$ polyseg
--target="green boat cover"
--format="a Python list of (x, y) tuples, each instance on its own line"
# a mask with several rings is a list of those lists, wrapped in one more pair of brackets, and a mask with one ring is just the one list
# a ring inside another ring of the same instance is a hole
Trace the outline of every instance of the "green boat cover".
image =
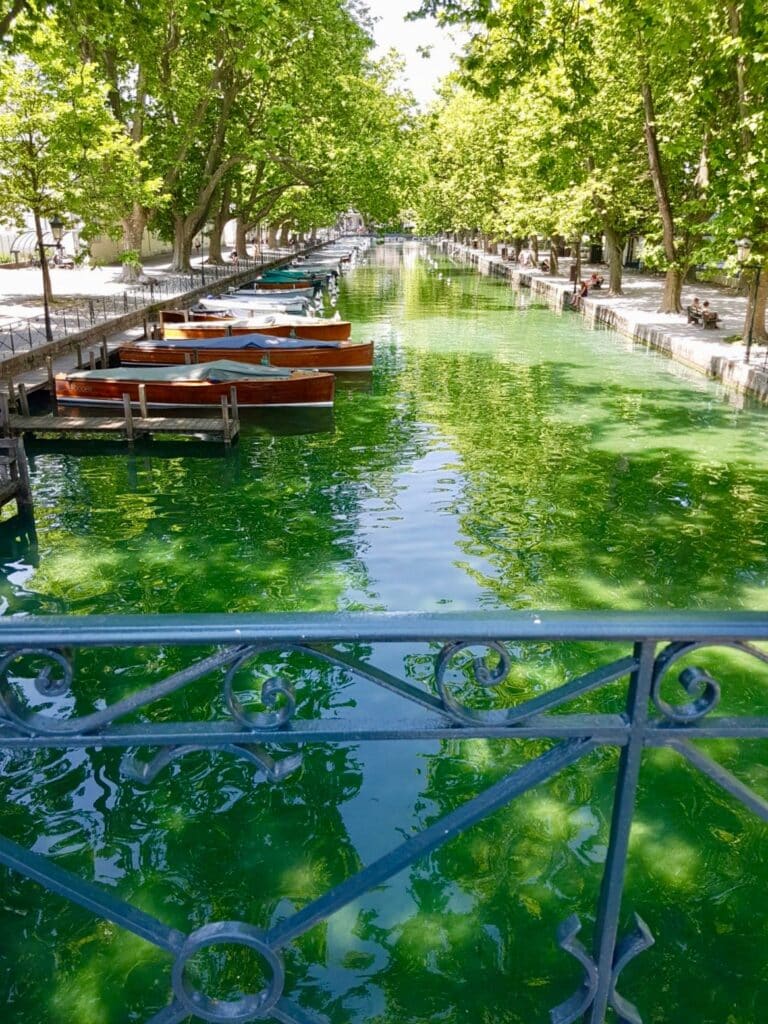
[(206, 363), (177, 366), (155, 367), (119, 367), (110, 369), (77, 371), (66, 375), (70, 379), (119, 380), (147, 382), (200, 381), (208, 381), (216, 383), (258, 378), (289, 378), (293, 372), (291, 369), (266, 365), (240, 363), (232, 360), (217, 360)]

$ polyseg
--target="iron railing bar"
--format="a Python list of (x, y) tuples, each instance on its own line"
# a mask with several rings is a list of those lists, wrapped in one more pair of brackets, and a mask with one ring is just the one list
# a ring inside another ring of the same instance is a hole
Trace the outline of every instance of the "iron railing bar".
[(365, 663), (331, 645), (319, 645), (305, 645), (335, 663), (342, 664), (358, 676), (366, 679), (408, 700), (440, 715), (443, 720), (450, 720), (451, 718), (439, 698), (395, 676), (376, 666)]
[(264, 940), (275, 949), (284, 946), (359, 897), (366, 892), (391, 878), (413, 862), (437, 849), (456, 835), (482, 820), (514, 799), (581, 759), (600, 745), (589, 740), (581, 739), (561, 743), (513, 772), (404, 842), (268, 931)]
[(687, 740), (710, 739), (728, 739), (732, 738), (753, 739), (765, 738), (768, 731), (768, 716), (717, 716), (710, 714), (699, 721), (680, 723), (668, 722), (655, 718), (646, 730), (645, 741), (647, 746), (665, 746), (677, 737), (683, 737)]
[(44, 645), (139, 646), (162, 644), (250, 643), (268, 640), (302, 643), (380, 642), (384, 641), (421, 642), (459, 638), (465, 641), (548, 640), (620, 641), (653, 640), (707, 641), (714, 647), (720, 642), (749, 639), (768, 642), (768, 617), (763, 613), (738, 612), (722, 613), (548, 612), (444, 613), (399, 612), (355, 613), (310, 613), (164, 615), (18, 617), (0, 622), (0, 644), (9, 647)]
[(604, 1024), (606, 1010), (612, 990), (612, 970), (623, 890), (631, 826), (644, 746), (644, 730), (648, 716), (656, 646), (655, 642), (646, 640), (635, 645), (635, 656), (639, 667), (632, 673), (627, 699), (627, 714), (631, 730), (628, 742), (621, 751), (612, 814), (609, 841), (599, 898), (593, 945), (593, 955), (598, 971), (598, 984), (589, 1016), (590, 1024)]
[(669, 741), (667, 746), (676, 751), (686, 758), (690, 763), (745, 806), (764, 821), (768, 822), (768, 801), (753, 790), (722, 765), (684, 740)]
[(462, 727), (447, 725), (443, 719), (425, 718), (357, 721), (345, 718), (321, 720), (294, 720), (277, 729), (244, 729), (234, 722), (223, 721), (205, 722), (114, 724), (106, 731), (96, 733), (51, 733), (32, 735), (13, 733), (0, 727), (0, 749), (72, 749), (94, 747), (122, 748), (126, 747), (190, 745), (212, 747), (235, 744), (262, 743), (299, 744), (309, 742), (355, 743), (400, 740), (436, 741), (447, 739), (557, 739), (590, 738), (602, 744), (624, 745), (629, 733), (629, 726), (622, 715), (600, 715), (576, 714), (551, 716), (543, 715), (528, 719), (525, 724), (506, 727), (475, 724)]
[(12, 870), (37, 882), (50, 891), (67, 899), (113, 923), (128, 930), (158, 947), (175, 954), (184, 943), (186, 936), (146, 913), (56, 865), (47, 858), (32, 852), (0, 835), (0, 862)]

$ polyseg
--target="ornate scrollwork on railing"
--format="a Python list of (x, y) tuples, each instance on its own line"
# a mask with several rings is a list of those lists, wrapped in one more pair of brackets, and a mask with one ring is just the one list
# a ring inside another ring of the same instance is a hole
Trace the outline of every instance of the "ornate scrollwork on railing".
[[(190, 934), (179, 951), (172, 968), (172, 983), (176, 1004), (187, 1013), (209, 1022), (228, 1024), (237, 1021), (244, 1022), (267, 1017), (282, 995), (285, 979), (285, 972), (282, 957), (265, 942), (263, 932), (244, 922), (228, 921), (205, 925)], [(198, 953), (214, 945), (230, 944), (244, 946), (256, 952), (266, 963), (271, 975), (265, 987), (257, 993), (247, 994), (235, 1000), (214, 999), (193, 986), (184, 972), (188, 961)]]
[(581, 965), (584, 971), (584, 979), (581, 989), (549, 1012), (551, 1024), (571, 1024), (580, 1019), (593, 1002), (598, 983), (598, 971), (594, 961), (582, 943), (576, 937), (582, 927), (578, 915), (573, 914), (557, 927), (557, 941), (560, 948), (572, 955)]
[(247, 729), (278, 729), (286, 725), (293, 716), (296, 706), (295, 692), (292, 686), (280, 677), (272, 676), (265, 680), (261, 687), (261, 701), (267, 707), (275, 710), (255, 713), (247, 711), (235, 691), (234, 684), (235, 677), (242, 667), (267, 648), (261, 647), (248, 647), (228, 669), (223, 683), (226, 703), (233, 718)]
[(435, 668), (435, 680), (443, 706), (454, 719), (462, 723), (475, 724), (505, 725), (510, 723), (510, 716), (514, 716), (512, 709), (498, 710), (475, 710), (468, 707), (455, 698), (449, 687), (446, 677), (452, 663), (460, 652), (481, 646), (496, 653), (500, 659), (494, 667), (489, 667), (487, 657), (473, 656), (471, 663), (471, 669), (474, 680), (480, 687), (487, 690), (496, 688), (506, 680), (512, 667), (512, 660), (508, 650), (502, 643), (490, 640), (479, 643), (459, 640), (450, 642), (444, 645), (437, 657)]
[[(53, 648), (24, 648), (7, 653), (0, 661), (0, 716), (22, 732), (32, 734), (39, 732), (57, 732), (62, 728), (62, 722), (47, 715), (32, 711), (18, 695), (9, 677), (11, 666), (23, 658), (33, 658), (44, 659), (48, 663), (34, 676), (33, 685), (39, 695), (49, 698), (61, 697), (71, 691), (74, 674), (70, 655), (62, 650)], [(55, 665), (62, 671), (58, 678), (52, 675)]]
[(615, 1010), (621, 1024), (642, 1024), (642, 1019), (638, 1010), (633, 1004), (617, 993), (616, 988), (619, 976), (628, 963), (641, 953), (653, 946), (655, 940), (648, 926), (639, 915), (634, 913), (635, 930), (623, 938), (618, 944), (615, 951), (611, 976), (611, 985), (608, 1002), (611, 1007)]
[[(582, 943), (575, 937), (582, 927), (578, 916), (574, 914), (560, 925), (557, 932), (558, 945), (577, 959), (584, 969), (584, 980), (581, 988), (565, 1001), (550, 1011), (551, 1024), (572, 1024), (582, 1018), (593, 1003), (598, 989), (599, 973), (597, 965)], [(621, 1024), (643, 1024), (639, 1011), (633, 1004), (617, 993), (616, 988), (619, 976), (628, 963), (642, 952), (653, 946), (655, 941), (646, 923), (635, 913), (635, 929), (621, 940), (615, 947), (612, 961), (610, 987), (607, 1002), (615, 1011)]]
[(696, 666), (685, 667), (678, 675), (678, 683), (692, 699), (684, 704), (670, 704), (662, 695), (662, 685), (673, 664), (694, 651), (707, 647), (726, 647), (738, 650), (768, 664), (768, 654), (750, 644), (736, 641), (715, 643), (704, 642), (678, 642), (669, 644), (657, 657), (654, 666), (651, 690), (652, 699), (659, 712), (668, 720), (681, 724), (694, 722), (704, 717), (718, 706), (721, 696), (721, 684), (703, 668)]
[(179, 690), (208, 673), (226, 666), (241, 656), (243, 649), (241, 645), (222, 649), (174, 674), (118, 701), (102, 710), (70, 719), (61, 719), (33, 711), (17, 694), (11, 679), (11, 666), (22, 658), (43, 657), (62, 668), (62, 678), (51, 681), (51, 668), (47, 667), (37, 674), (33, 680), (35, 689), (43, 696), (59, 697), (70, 691), (73, 680), (73, 670), (70, 657), (57, 648), (20, 648), (5, 655), (0, 661), (0, 713), (5, 721), (31, 735), (54, 735), (89, 734), (102, 730), (113, 722)]

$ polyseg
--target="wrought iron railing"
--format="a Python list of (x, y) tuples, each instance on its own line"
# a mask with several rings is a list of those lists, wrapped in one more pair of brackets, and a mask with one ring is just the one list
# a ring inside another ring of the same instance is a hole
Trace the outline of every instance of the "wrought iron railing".
[[(266, 260), (258, 258), (222, 265), (208, 264), (204, 267), (196, 266), (187, 273), (166, 273), (151, 275), (142, 283), (127, 286), (119, 293), (90, 297), (80, 302), (64, 306), (50, 306), (51, 339), (58, 341), (100, 324), (106, 324), (129, 313), (138, 311), (164, 299), (176, 298), (208, 284), (214, 291), (218, 285), (250, 269), (259, 270)], [(43, 313), (31, 317), (9, 320), (0, 324), (0, 359), (33, 350), (49, 343)]]
[[(619, 937), (626, 862), (643, 751), (650, 747), (671, 749), (766, 822), (768, 802), (708, 754), (700, 740), (768, 739), (768, 716), (719, 712), (723, 690), (711, 667), (725, 655), (768, 665), (768, 616), (756, 614), (398, 614), (19, 618), (3, 622), (0, 678), (0, 750), (22, 752), (45, 748), (119, 747), (123, 776), (142, 783), (154, 780), (171, 761), (195, 750), (220, 751), (248, 761), (263, 778), (289, 786), (307, 745), (482, 738), (492, 741), (548, 739), (553, 746), (528, 760), (320, 896), (264, 929), (247, 920), (213, 920), (184, 932), (5, 837), (0, 837), (0, 863), (170, 954), (169, 1005), (151, 1018), (151, 1024), (173, 1024), (189, 1017), (218, 1023), (267, 1019), (297, 1024), (333, 1019), (304, 1008), (287, 987), (282, 952), (313, 927), (466, 830), (601, 747), (620, 749), (607, 851), (589, 947), (577, 938), (583, 924), (575, 914), (563, 921), (556, 936), (561, 949), (577, 961), (584, 976), (580, 989), (550, 1011), (551, 1024), (603, 1023), (610, 1008), (624, 1024), (641, 1024), (641, 1011), (620, 994), (623, 967), (655, 942), (650, 930), (636, 913), (634, 931)], [(335, 708), (332, 718), (298, 716), (293, 680), (265, 672), (262, 660), (273, 653), (331, 665), (396, 697), (391, 718), (378, 703), (375, 715)], [(90, 711), (78, 699), (78, 659), (92, 649), (103, 649), (98, 666), (110, 665), (109, 648), (153, 649), (167, 647), (209, 647), (205, 657), (194, 651), (183, 667), (169, 675), (143, 679), (139, 689), (113, 700), (103, 684)], [(246, 947), (260, 956), (268, 980), (262, 989), (222, 1001), (195, 988), (185, 967), (198, 952), (226, 943)], [(525, 644), (572, 645), (597, 642), (599, 664), (550, 689), (528, 676), (528, 698), (510, 705), (505, 685), (512, 671), (525, 670)], [(168, 713), (153, 718), (153, 708), (199, 679), (213, 675), (219, 680), (226, 715), (214, 721), (168, 721)], [(572, 703), (620, 686), (621, 709), (597, 714), (573, 709)], [(420, 678), (382, 666), (402, 663), (402, 648), (427, 645)], [(136, 748), (152, 748), (153, 757), (140, 761)]]

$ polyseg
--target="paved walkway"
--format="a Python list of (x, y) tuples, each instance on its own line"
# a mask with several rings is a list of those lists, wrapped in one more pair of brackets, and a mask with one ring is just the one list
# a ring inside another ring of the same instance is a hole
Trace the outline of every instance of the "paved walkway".
[[(768, 346), (753, 345), (749, 366), (745, 362), (746, 350), (741, 341), (747, 301), (745, 296), (736, 294), (720, 286), (704, 284), (686, 286), (683, 291), (683, 304), (688, 305), (694, 296), (709, 301), (712, 309), (721, 315), (721, 328), (708, 331), (697, 325), (688, 325), (686, 314), (665, 314), (658, 312), (663, 288), (663, 278), (628, 270), (624, 276), (624, 296), (608, 297), (604, 291), (593, 292), (583, 303), (582, 313), (588, 321), (608, 325), (636, 340), (663, 351), (673, 358), (718, 379), (727, 387), (751, 394), (768, 403)], [(574, 289), (569, 280), (571, 260), (559, 260), (559, 274), (555, 276), (527, 268), (520, 268), (498, 257), (446, 242), (444, 251), (477, 264), (480, 270), (501, 274), (520, 287), (530, 287), (533, 293), (559, 309)], [(582, 278), (587, 279), (594, 269), (607, 279), (607, 268), (582, 264)]]
[[(122, 295), (128, 285), (121, 280), (122, 268), (119, 264), (89, 268), (78, 268), (69, 270), (50, 266), (50, 272), (54, 306), (64, 306), (76, 304), (80, 300), (118, 294)], [(0, 270), (0, 323), (43, 315), (41, 271), (39, 267), (29, 267), (16, 270)], [(160, 279), (171, 273), (171, 253), (148, 258), (144, 263), (144, 275), (149, 278)], [(225, 262), (229, 262), (231, 250), (225, 248), (222, 253)], [(198, 267), (200, 260), (193, 257), (191, 266)]]

